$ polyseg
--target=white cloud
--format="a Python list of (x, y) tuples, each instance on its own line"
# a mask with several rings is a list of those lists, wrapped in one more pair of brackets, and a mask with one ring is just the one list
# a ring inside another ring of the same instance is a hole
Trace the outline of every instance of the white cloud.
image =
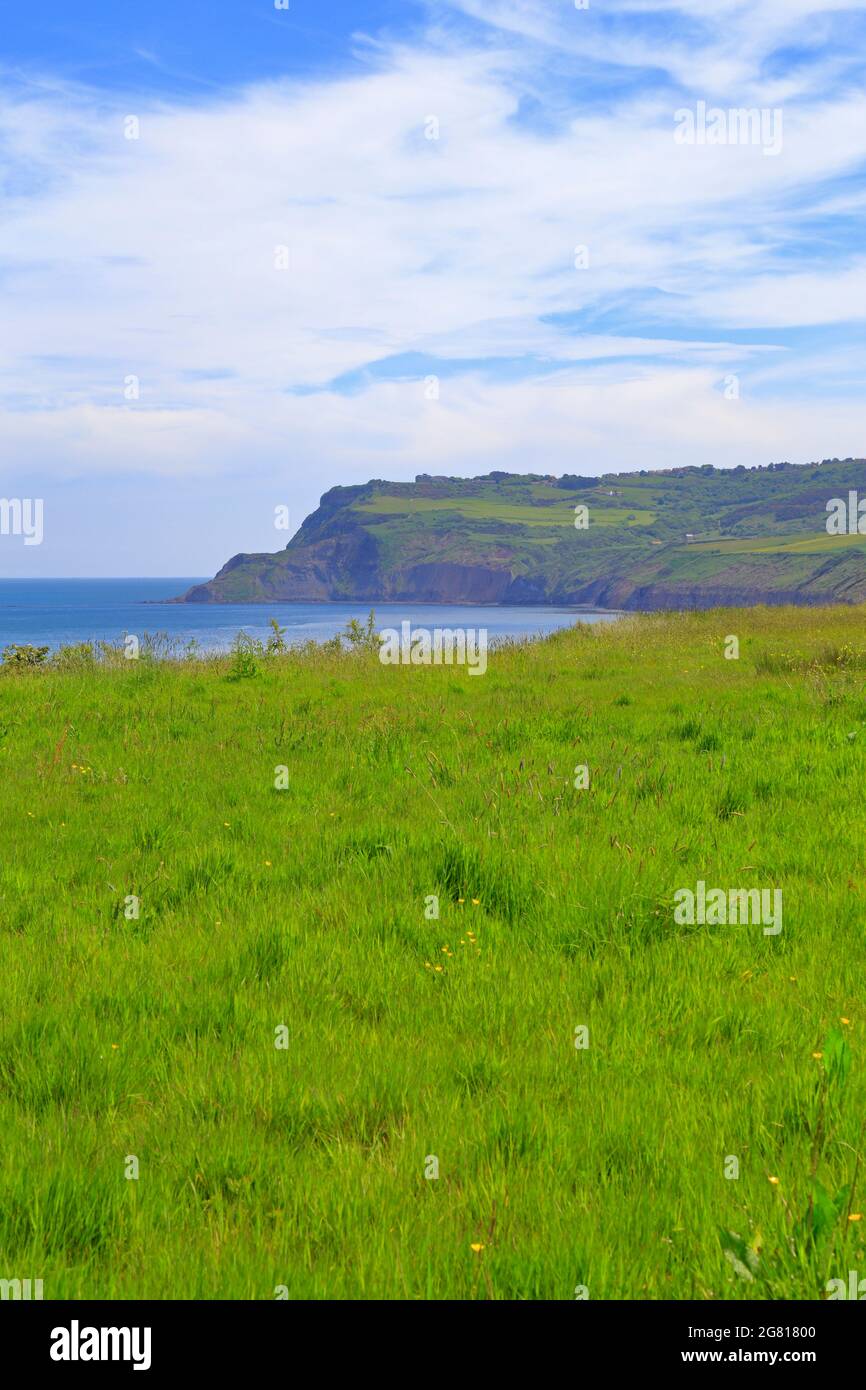
[(680, 0), (595, 0), (581, 10), (569, 0), (442, 0), (448, 6), (502, 33), (598, 63), (662, 73), (685, 89), (717, 98), (728, 92), (736, 101), (751, 100), (759, 86), (768, 100), (773, 92), (764, 67), (767, 57), (786, 44), (811, 51), (812, 62), (800, 69), (791, 91), (822, 91), (830, 74), (850, 64), (851, 54), (827, 43), (833, 23), (866, 10), (866, 0), (701, 0), (700, 6)]
[[(783, 153), (768, 159), (757, 147), (689, 148), (674, 145), (672, 101), (664, 88), (639, 89), (601, 111), (575, 93), (571, 118), (544, 132), (522, 120), (521, 95), (543, 88), (543, 67), (513, 36), (549, 41), (560, 31), (552, 7), (504, 2), (482, 10), (512, 36), (493, 47), (427, 45), (372, 50), (369, 71), (359, 78), (264, 84), (198, 105), (108, 104), (88, 92), (47, 85), (8, 96), (0, 107), (0, 168), (8, 193), (0, 240), (5, 330), (0, 348), (0, 458), (64, 477), (106, 473), (215, 475), (237, 469), (318, 478), (319, 486), (419, 471), (649, 467), (697, 461), (726, 464), (853, 453), (863, 434), (863, 411), (857, 404), (790, 399), (784, 356), (759, 378), (777, 394), (725, 403), (717, 388), (721, 371), (761, 353), (713, 343), (713, 329), (844, 322), (863, 311), (866, 272), (843, 258), (809, 270), (778, 254), (813, 212), (830, 206), (827, 180), (854, 172), (866, 155), (866, 101), (842, 89), (814, 101), (814, 71), (788, 83)], [(672, 76), (684, 82), (690, 52), (707, 75), (729, 71), (753, 93), (761, 89), (760, 64), (773, 45), (830, 5), (706, 0), (702, 17), (719, 33), (696, 50), (666, 46)], [(537, 355), (561, 369), (520, 384), (479, 373), (443, 381), (440, 403), (425, 402), (421, 383), (372, 384), (357, 395), (292, 395), (392, 354), (411, 352), (465, 359)], [(655, 340), (644, 325), (571, 337), (541, 316), (579, 314), (607, 296), (626, 305), (645, 295), (670, 297), (669, 320), (694, 324), (697, 342), (674, 346), (668, 325)], [(612, 56), (624, 64), (660, 63), (663, 46), (625, 34)], [(594, 52), (577, 12), (570, 17), (574, 52)], [(141, 378), (141, 402), (124, 403), (123, 386), (130, 373)], [(139, 116), (141, 139), (124, 139), (123, 117)], [(290, 271), (274, 269), (274, 247), (290, 247)], [(622, 0), (622, 13), (675, 7)], [(577, 244), (590, 247), (589, 270), (572, 265)], [(440, 120), (440, 140), (425, 139), (425, 120)], [(645, 359), (592, 367), (589, 358)]]

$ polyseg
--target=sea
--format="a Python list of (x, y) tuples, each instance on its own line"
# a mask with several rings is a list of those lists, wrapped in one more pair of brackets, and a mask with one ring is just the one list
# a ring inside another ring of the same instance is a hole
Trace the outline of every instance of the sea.
[(410, 621), (414, 628), (486, 628), (489, 640), (540, 636), (579, 622), (609, 622), (621, 615), (612, 611), (531, 606), (482, 606), (352, 601), (319, 603), (171, 604), (165, 602), (204, 580), (200, 577), (168, 578), (78, 579), (0, 579), (0, 650), (11, 644), (32, 644), (52, 648), (86, 642), (121, 643), (126, 636), (164, 635), (179, 653), (193, 640), (202, 652), (230, 651), (240, 633), (265, 640), (271, 633), (270, 620), (276, 617), (289, 644), (325, 640), (342, 631), (352, 617), (364, 621), (372, 607), (377, 630)]

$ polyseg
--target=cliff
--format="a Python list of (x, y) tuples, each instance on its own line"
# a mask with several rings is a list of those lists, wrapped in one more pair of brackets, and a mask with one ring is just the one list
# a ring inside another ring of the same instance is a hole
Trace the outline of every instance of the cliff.
[(370, 482), (361, 486), (331, 488), (285, 549), (275, 554), (236, 554), (209, 583), (195, 586), (176, 602), (220, 603), (334, 600), (581, 605), (637, 609), (709, 607), (719, 605), (866, 602), (866, 534), (859, 534), (856, 508), (842, 535), (828, 533), (828, 504), (859, 489), (866, 510), (866, 461), (849, 459), (798, 466), (775, 464), (764, 468), (717, 470), (709, 466), (596, 477), (492, 474), (470, 480), (421, 476), (412, 483)]

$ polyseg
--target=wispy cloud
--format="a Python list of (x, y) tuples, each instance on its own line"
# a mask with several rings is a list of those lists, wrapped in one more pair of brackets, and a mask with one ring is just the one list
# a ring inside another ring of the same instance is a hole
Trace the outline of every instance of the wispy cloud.
[[(863, 439), (862, 382), (866, 265), (855, 230), (864, 194), (866, 111), (853, 35), (862, 33), (864, 3), (706, 0), (698, 13), (663, 0), (621, 0), (584, 11), (542, 0), (460, 0), (430, 7), (430, 28), (402, 41), (359, 42), (353, 74), (267, 82), (176, 101), (110, 94), (41, 77), (8, 82), (0, 107), (0, 269), (5, 329), (0, 347), (0, 433), (5, 467), (68, 478), (128, 471), (159, 477), (229, 473), (292, 475), (301, 510), (331, 483), (375, 475), (501, 467), (593, 470), (705, 461), (734, 464), (855, 452)], [(782, 107), (785, 142), (774, 159), (756, 145), (677, 145), (674, 112), (698, 102)], [(731, 372), (742, 378), (739, 400), (726, 400), (720, 382)], [(425, 392), (426, 375), (440, 376), (438, 401)], [(137, 117), (140, 138), (128, 139), (127, 117)], [(844, 355), (826, 336), (844, 333)]]

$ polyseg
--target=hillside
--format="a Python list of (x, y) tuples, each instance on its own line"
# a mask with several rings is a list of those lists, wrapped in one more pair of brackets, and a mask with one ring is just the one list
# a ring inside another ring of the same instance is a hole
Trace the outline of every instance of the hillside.
[[(858, 489), (866, 498), (866, 461), (849, 459), (798, 466), (782, 463), (763, 468), (718, 470), (710, 466), (594, 477), (492, 474), (472, 479), (419, 476), (413, 484), (374, 480), (364, 485), (332, 488), (283, 551), (273, 554), (238, 554), (209, 583), (195, 586), (177, 601), (202, 602), (353, 600), (600, 605), (620, 609), (699, 608), (724, 604), (861, 602), (866, 600), (866, 535), (828, 535), (827, 503)], [(585, 527), (576, 527), (576, 507), (586, 507)]]

